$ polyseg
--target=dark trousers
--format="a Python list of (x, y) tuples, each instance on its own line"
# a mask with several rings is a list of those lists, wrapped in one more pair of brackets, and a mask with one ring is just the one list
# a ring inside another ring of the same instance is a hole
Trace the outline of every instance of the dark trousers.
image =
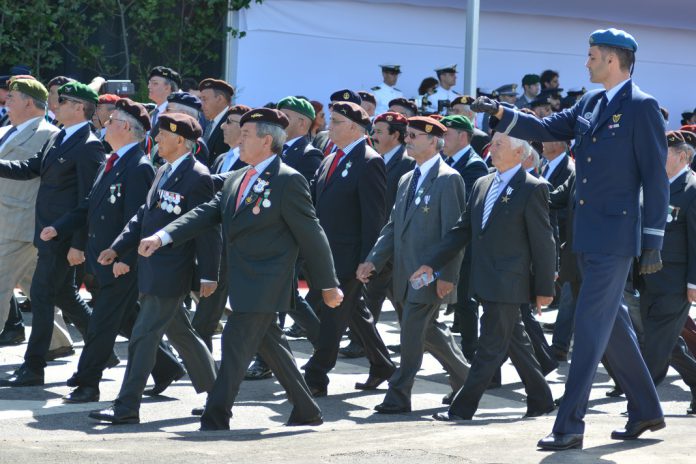
[(656, 294), (646, 291), (641, 294), (640, 307), (644, 333), (644, 343), (642, 351), (645, 362), (656, 385), (665, 379), (670, 363), (676, 369), (692, 392), (696, 392), (696, 362), (690, 354), (685, 353), (678, 341), (691, 306), (684, 291), (673, 294)]
[(79, 294), (75, 281), (75, 269), (70, 266), (67, 260), (67, 254), (71, 243), (68, 241), (55, 244), (50, 248), (40, 248), (38, 252), (38, 258), (30, 289), (30, 295), (33, 318), (32, 323), (32, 329), (25, 356), (25, 360), (28, 366), (35, 370), (42, 370), (46, 365), (45, 357), (50, 345), (53, 330), (54, 314), (54, 307), (58, 306), (69, 318), (81, 334), (85, 335), (90, 314), (90, 310)]
[(321, 303), (320, 317), (321, 325), (318, 343), (314, 353), (305, 367), (305, 379), (310, 386), (325, 389), (329, 383), (328, 374), (336, 364), (341, 337), (350, 323), (353, 331), (360, 341), (366, 352), (366, 356), (370, 363), (370, 375), (386, 379), (390, 378), (395, 369), (394, 363), (390, 360), (388, 352), (381, 337), (376, 328), (372, 316), (361, 300), (363, 284), (355, 278), (340, 280), (340, 287), (344, 294), (344, 300), (338, 308), (327, 308)]
[(449, 409), (450, 412), (466, 419), (472, 418), (485, 391), (505, 357), (509, 355), (512, 362), (524, 384), (527, 395), (527, 409), (534, 411), (549, 410), (553, 405), (553, 397), (536, 358), (522, 323), (519, 304), (512, 304), (489, 302), (484, 301), (479, 342), (467, 379), (464, 385), (456, 394)]
[(573, 332), (574, 325), (576, 301), (579, 291), (580, 282), (565, 282), (561, 287), (561, 295), (559, 300), (558, 311), (552, 338), (552, 346), (557, 349), (566, 353), (570, 350), (570, 346)]
[(212, 339), (215, 331), (223, 315), (228, 297), (227, 284), (227, 273), (226, 254), (224, 250), (220, 262), (218, 282), (217, 288), (213, 294), (205, 298), (200, 298), (192, 319), (192, 325), (212, 354)]
[(479, 303), (474, 299), (469, 297), (469, 286), (471, 266), (471, 256), (469, 252), (465, 250), (465, 255), (461, 267), (459, 278), (457, 285), (457, 303), (451, 304), (448, 308), (454, 311), (454, 321), (458, 328), (461, 336), (461, 345), (462, 351), (467, 359), (472, 360), (478, 344), (479, 328)]
[(23, 318), (16, 297), (12, 296), (10, 300), (10, 305), (7, 319), (4, 326), (4, 331), (23, 331), (24, 327)]
[[(103, 371), (113, 352), (114, 343), (118, 334), (128, 339), (132, 334), (138, 311), (138, 297), (137, 274), (133, 271), (123, 275), (100, 288), (100, 298), (95, 302), (85, 338), (85, 345), (79, 360), (78, 369), (69, 382), (69, 385), (97, 387), (102, 377)], [(166, 344), (160, 342), (155, 365), (152, 371), (152, 376), (156, 383), (163, 382), (175, 377), (182, 372), (183, 368), (176, 357)]]
[(575, 319), (575, 339), (573, 356), (566, 382), (564, 396), (553, 429), (553, 433), (570, 434), (584, 434), (584, 418), (591, 389), (598, 363), (604, 354), (620, 386), (625, 389), (628, 405), (629, 422), (654, 419), (662, 416), (662, 412), (654, 385), (639, 349), (637, 339), (629, 317), (627, 308), (623, 302), (623, 293), (632, 258), (631, 257), (593, 253), (578, 254), (578, 259), (583, 280), (577, 300)]
[(211, 390), (216, 376), (216, 366), (211, 354), (191, 325), (187, 312), (183, 305), (184, 295), (177, 297), (161, 297), (144, 294), (140, 297), (141, 310), (138, 315), (128, 346), (128, 362), (122, 385), (114, 406), (119, 411), (138, 411), (145, 386), (155, 364), (159, 345), (164, 334), (182, 358), (194, 388), (198, 393)]
[(529, 337), (534, 354), (540, 365), (542, 373), (546, 375), (559, 367), (559, 362), (553, 357), (551, 347), (548, 343), (544, 335), (542, 327), (534, 315), (535, 307), (527, 303), (520, 306), (521, 316), (524, 327)]
[(232, 415), (231, 410), (237, 396), (247, 368), (254, 354), (258, 352), (263, 358), (287, 393), (289, 401), (293, 404), (293, 410), (290, 416), (290, 421), (308, 421), (320, 415), (321, 411), (312, 397), (308, 387), (301, 375), (286, 339), (276, 322), (277, 313), (246, 313), (234, 312), (228, 317), (222, 336), (222, 360), (218, 376), (208, 396), (204, 413), (200, 424), (218, 429), (229, 429), (229, 421)]

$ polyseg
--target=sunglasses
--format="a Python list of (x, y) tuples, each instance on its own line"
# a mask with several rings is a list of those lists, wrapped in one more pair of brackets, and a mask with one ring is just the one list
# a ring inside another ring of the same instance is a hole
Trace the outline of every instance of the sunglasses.
[(58, 103), (61, 105), (67, 102), (78, 103), (83, 103), (82, 101), (70, 98), (63, 96), (59, 96)]

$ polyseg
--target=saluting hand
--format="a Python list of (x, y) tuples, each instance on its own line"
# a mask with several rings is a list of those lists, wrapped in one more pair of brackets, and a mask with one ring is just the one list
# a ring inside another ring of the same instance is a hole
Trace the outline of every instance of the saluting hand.
[(158, 249), (163, 245), (159, 237), (155, 235), (152, 236), (142, 239), (138, 248), (138, 253), (145, 257), (149, 257)]
[(46, 241), (52, 240), (53, 238), (57, 237), (58, 234), (55, 228), (51, 226), (47, 226), (49, 227), (46, 227), (41, 231), (40, 236), (41, 240)]
[(478, 113), (482, 112), (490, 115), (496, 117), (502, 116), (502, 109), (497, 101), (494, 100), (487, 97), (481, 96), (476, 99), (470, 106), (471, 110)]
[(424, 273), (427, 274), (429, 281), (432, 277), (434, 272), (432, 268), (426, 265), (421, 265), (412, 275), (409, 279), (411, 281), (419, 279)]
[(84, 263), (85, 259), (85, 256), (83, 251), (71, 247), (68, 252), (67, 259), (71, 266), (75, 266)]
[(205, 298), (211, 296), (215, 291), (217, 287), (217, 282), (201, 282), (200, 285), (200, 289), (199, 294), (201, 298)]
[(326, 305), (331, 308), (335, 308), (339, 306), (342, 302), (344, 296), (340, 288), (336, 287), (336, 288), (327, 289), (322, 291), (323, 300)]
[(98, 263), (105, 266), (110, 265), (114, 262), (118, 255), (115, 250), (110, 248), (102, 251), (97, 259)]
[(130, 268), (127, 264), (120, 262), (116, 262), (113, 266), (113, 272), (114, 276), (118, 278), (119, 276), (127, 274), (130, 270)]
[(358, 267), (356, 271), (356, 278), (366, 285), (369, 282), (371, 275), (376, 269), (373, 263), (367, 262), (361, 263)]
[(537, 296), (536, 299), (536, 303), (537, 315), (541, 316), (542, 312), (542, 306), (547, 306), (551, 304), (553, 300), (553, 296)]

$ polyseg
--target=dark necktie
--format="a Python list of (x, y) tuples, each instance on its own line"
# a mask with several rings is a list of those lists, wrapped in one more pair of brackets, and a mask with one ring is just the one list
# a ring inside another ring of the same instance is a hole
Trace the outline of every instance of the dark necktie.
[(104, 172), (106, 174), (112, 169), (115, 163), (118, 159), (118, 157), (117, 153), (112, 153), (108, 160), (107, 161)]
[(452, 157), (447, 157), (447, 159), (445, 161), (448, 166), (452, 166), (454, 163), (454, 158)]
[(284, 144), (283, 147), (281, 155), (281, 158), (285, 159), (284, 158), (286, 157), (286, 153), (290, 146), (289, 144)]
[(548, 162), (543, 169), (542, 173), (542, 177), (545, 179), (547, 179), (547, 175), (549, 171), (550, 164)]
[(405, 211), (407, 212), (410, 206), (414, 199), (419, 179), (421, 175), (421, 171), (420, 171), (419, 167), (416, 167), (410, 183), (409, 188), (406, 204), (406, 208)]
[(172, 166), (168, 163), (165, 169), (165, 170), (158, 183), (158, 190), (161, 189), (169, 177), (170, 175), (172, 170)]
[(212, 132), (214, 127), (214, 121), (212, 120), (207, 123), (204, 133), (203, 138), (207, 143)]
[(605, 93), (602, 97), (600, 103), (599, 110), (597, 114), (597, 118), (599, 119), (606, 108), (608, 103), (608, 99)]
[(0, 147), (2, 146), (13, 133), (17, 131), (17, 128), (13, 126), (5, 133), (5, 134), (0, 140)]
[(159, 110), (157, 107), (152, 113), (151, 118), (151, 126), (154, 128), (156, 126), (158, 118)]

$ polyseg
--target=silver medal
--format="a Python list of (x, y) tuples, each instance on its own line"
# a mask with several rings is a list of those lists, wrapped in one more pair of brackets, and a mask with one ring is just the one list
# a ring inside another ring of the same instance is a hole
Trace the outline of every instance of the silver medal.
[(162, 201), (162, 202), (160, 206), (162, 210), (166, 210), (169, 204), (165, 201)]
[(671, 214), (668, 214), (666, 219), (667, 223), (671, 223), (673, 220), (673, 218)]
[(421, 198), (419, 197), (418, 196), (415, 200), (415, 205), (418, 206), (421, 202)]
[(269, 208), (271, 205), (271, 201), (267, 199), (264, 199), (262, 203), (262, 206), (265, 208)]
[(116, 197), (113, 195), (111, 195), (109, 199), (109, 201), (112, 205), (113, 204), (116, 202)]
[(169, 214), (170, 213), (172, 212), (174, 208), (172, 204), (168, 202), (166, 210)]
[(179, 215), (181, 212), (181, 207), (178, 205), (176, 205), (173, 209), (174, 214)]
[(348, 170), (346, 169), (344, 169), (341, 174), (341, 175), (343, 178), (347, 177), (348, 173)]

